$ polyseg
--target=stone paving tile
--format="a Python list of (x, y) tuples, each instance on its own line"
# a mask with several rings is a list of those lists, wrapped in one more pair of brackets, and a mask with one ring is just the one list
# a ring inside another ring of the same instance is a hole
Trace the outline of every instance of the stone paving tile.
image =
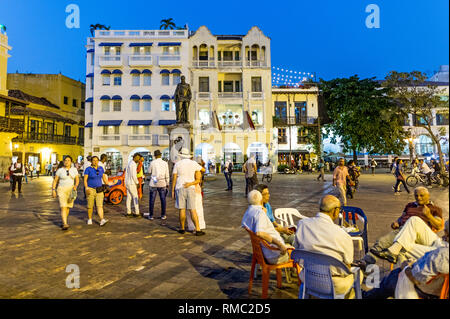
[[(50, 198), (51, 178), (44, 177), (24, 185), (23, 196), (12, 195), (5, 184), (0, 184), (0, 191), (5, 195), (0, 205), (0, 298), (209, 298), (261, 298), (261, 280), (260, 275), (254, 282), (252, 293), (248, 295), (247, 289), (251, 262), (251, 246), (248, 236), (240, 227), (240, 222), (247, 205), (243, 193), (244, 181), (242, 175), (233, 177), (236, 186), (233, 192), (223, 192), (226, 184), (221, 175), (216, 180), (206, 183), (204, 203), (207, 236), (197, 237), (187, 234), (182, 236), (175, 232), (178, 226), (178, 218), (172, 199), (168, 200), (167, 220), (164, 226), (160, 220), (130, 219), (123, 217), (124, 203), (117, 206), (105, 204), (105, 214), (111, 222), (101, 229), (97, 224), (90, 226), (85, 225), (86, 218), (85, 199), (78, 198), (69, 218), (71, 229), (66, 232), (59, 231), (60, 219), (57, 200)], [(390, 189), (394, 181), (389, 174), (372, 175), (362, 175), (360, 189), (349, 205), (362, 207), (369, 219), (369, 240), (370, 244), (389, 229), (390, 223), (400, 215), (405, 204), (414, 198), (403, 193), (394, 197)], [(275, 175), (270, 185), (272, 207), (295, 207), (308, 217), (316, 213), (319, 199), (322, 195), (333, 191), (329, 174), (325, 183), (317, 182), (314, 175), (290, 176)], [(284, 281), (282, 289), (276, 288), (276, 278), (273, 272), (269, 285), (269, 298), (297, 298), (298, 288), (296, 283), (288, 284)], [(68, 289), (65, 285), (66, 274), (65, 267), (69, 264), (77, 264), (80, 268), (81, 289)], [(431, 189), (432, 201), (444, 208), (444, 216), (448, 219), (448, 189)], [(145, 189), (140, 212), (148, 211), (148, 197)], [(387, 270), (390, 264), (379, 262), (380, 267)], [(157, 201), (155, 215), (159, 214), (159, 202)]]

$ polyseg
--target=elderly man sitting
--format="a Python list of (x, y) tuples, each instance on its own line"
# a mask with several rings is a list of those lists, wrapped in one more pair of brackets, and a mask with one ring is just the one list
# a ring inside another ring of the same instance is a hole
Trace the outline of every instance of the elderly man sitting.
[(285, 244), (278, 231), (276, 230), (264, 211), (262, 204), (262, 196), (260, 192), (256, 190), (249, 192), (248, 197), (249, 206), (244, 215), (242, 221), (242, 227), (246, 227), (253, 232), (259, 237), (263, 239), (273, 246), (276, 246), (280, 250), (272, 250), (262, 247), (262, 252), (268, 264), (278, 264), (288, 262), (289, 258), (289, 255), (286, 250), (292, 246)]
[(270, 195), (269, 190), (267, 185), (263, 184), (259, 184), (255, 186), (255, 190), (259, 191), (262, 195), (263, 203), (263, 209), (272, 223), (275, 228), (280, 234), (284, 241), (284, 242), (292, 245), (295, 239), (295, 235), (293, 231), (286, 227), (284, 227), (276, 222), (274, 217), (272, 208), (269, 203)]
[(391, 225), (392, 231), (378, 239), (375, 244), (370, 250), (370, 252), (362, 259), (368, 264), (372, 264), (376, 263), (376, 258), (383, 249), (389, 248), (394, 242), (394, 240), (406, 223), (411, 217), (417, 217), (423, 220), (430, 230), (437, 231), (442, 230), (443, 224), (442, 209), (434, 204), (430, 201), (430, 195), (428, 189), (424, 187), (418, 187), (414, 190), (415, 202), (408, 203), (405, 207), (402, 215), (395, 221)]
[[(449, 221), (447, 220), (445, 224), (445, 234), (440, 246), (435, 249), (428, 252), (411, 265), (409, 262), (405, 262), (398, 268), (389, 273), (381, 282), (379, 287), (363, 293), (363, 297), (367, 299), (386, 299), (394, 296), (398, 299), (416, 299), (420, 298), (429, 299), (436, 299), (440, 294), (444, 280), (441, 275), (449, 274)], [(400, 285), (399, 281), (405, 281)]]
[[(353, 242), (350, 236), (347, 232), (333, 222), (339, 217), (341, 205), (339, 199), (331, 195), (326, 195), (320, 201), (320, 212), (314, 217), (303, 219), (298, 222), (294, 246), (296, 248), (319, 253), (331, 256), (339, 260), (345, 264), (350, 268), (353, 261), (354, 253)], [(349, 290), (353, 284), (354, 280), (353, 274), (348, 275), (340, 269), (331, 266), (330, 268), (332, 273), (334, 286), (336, 294), (346, 294), (346, 298), (351, 298), (355, 295), (353, 289)]]

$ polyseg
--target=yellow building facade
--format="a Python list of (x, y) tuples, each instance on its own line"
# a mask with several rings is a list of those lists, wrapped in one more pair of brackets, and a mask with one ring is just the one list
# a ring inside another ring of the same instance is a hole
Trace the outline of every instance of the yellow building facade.
[(85, 84), (60, 74), (35, 74), (9, 73), (7, 79), (8, 97), (29, 103), (26, 107), (15, 106), (10, 109), (11, 118), (24, 120), (23, 132), (12, 140), (12, 152), (13, 160), (20, 158), (27, 163), (32, 163), (34, 167), (38, 161), (41, 165), (41, 172), (45, 172), (47, 165), (62, 160), (66, 155), (70, 155), (74, 161), (80, 161), (83, 154), (84, 136), (84, 106)]
[(8, 97), (7, 85), (7, 63), (10, 56), (8, 52), (12, 49), (8, 44), (8, 38), (5, 31), (1, 28), (0, 33), (0, 180), (4, 179), (8, 173), (9, 166), (11, 165), (12, 153), (12, 145), (11, 140), (23, 131), (23, 120), (19, 119), (11, 119), (8, 114), (9, 114), (8, 110), (13, 105), (19, 105), (24, 106), (27, 104), (22, 101)]

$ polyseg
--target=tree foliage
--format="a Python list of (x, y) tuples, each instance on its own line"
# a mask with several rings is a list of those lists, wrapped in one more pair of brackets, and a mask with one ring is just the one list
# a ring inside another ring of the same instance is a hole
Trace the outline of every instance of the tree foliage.
[(442, 171), (444, 167), (443, 155), (440, 142), (446, 135), (446, 127), (435, 128), (433, 124), (436, 116), (435, 109), (445, 109), (448, 113), (449, 103), (448, 99), (442, 99), (442, 96), (446, 95), (445, 90), (441, 89), (435, 84), (426, 81), (427, 75), (419, 71), (405, 72), (400, 72), (392, 71), (386, 77), (383, 86), (390, 89), (389, 92), (390, 97), (399, 105), (402, 115), (404, 118), (409, 114), (413, 114), (416, 118), (415, 126), (424, 128), (436, 146), (438, 151)]
[(90, 31), (92, 36), (94, 36), (94, 31), (97, 30), (110, 30), (110, 26), (107, 27), (107, 26), (100, 24), (91, 24), (90, 27)]
[(160, 27), (161, 31), (162, 29), (166, 30), (168, 29), (172, 30), (176, 28), (176, 26), (173, 20), (173, 18), (168, 18), (170, 19), (162, 19), (160, 22)]
[(401, 109), (389, 97), (389, 88), (382, 88), (380, 84), (372, 78), (366, 79), (361, 79), (356, 75), (346, 78), (338, 78), (328, 81), (321, 79), (320, 86), (324, 97), (324, 101), (331, 123), (324, 126), (327, 133), (332, 136), (332, 142), (336, 144), (336, 137), (340, 136), (345, 152), (352, 150), (354, 159), (356, 160), (356, 153), (366, 149), (370, 154), (381, 153), (399, 153), (404, 149), (406, 134), (402, 127), (402, 119), (399, 115)]

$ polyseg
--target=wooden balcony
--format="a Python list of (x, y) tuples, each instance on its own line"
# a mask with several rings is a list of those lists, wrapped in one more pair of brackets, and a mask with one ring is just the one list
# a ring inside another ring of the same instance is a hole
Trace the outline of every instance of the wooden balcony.
[(11, 141), (15, 142), (36, 143), (56, 144), (81, 145), (79, 138), (77, 142), (77, 137), (67, 136), (61, 135), (57, 135), (38, 133), (33, 133), (27, 132), (29, 133), (23, 133)]
[(14, 119), (7, 117), (0, 117), (0, 132), (8, 132), (19, 133), (19, 134), (24, 132), (24, 121), (20, 119)]

